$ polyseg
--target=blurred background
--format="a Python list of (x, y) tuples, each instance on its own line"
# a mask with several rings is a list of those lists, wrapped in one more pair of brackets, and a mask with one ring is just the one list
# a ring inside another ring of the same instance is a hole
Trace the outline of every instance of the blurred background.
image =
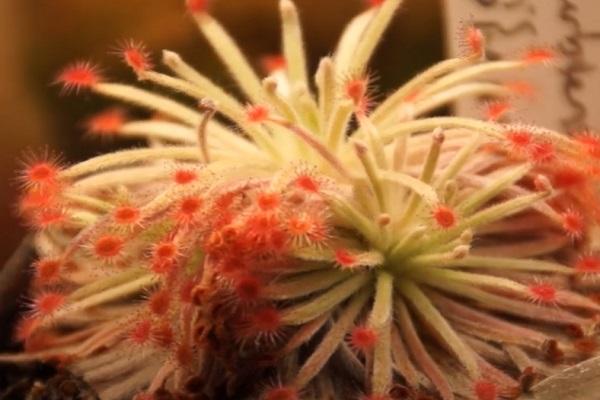
[[(131, 146), (136, 143), (112, 143), (86, 137), (82, 125), (86, 118), (113, 103), (86, 93), (66, 96), (60, 94), (60, 88), (52, 85), (58, 71), (71, 61), (88, 59), (101, 65), (104, 73), (115, 81), (135, 82), (135, 78), (112, 52), (122, 39), (135, 39), (144, 42), (157, 59), (161, 49), (175, 50), (202, 72), (230, 90), (235, 90), (216, 58), (197, 32), (191, 18), (186, 14), (183, 0), (38, 0), (34, 1), (0, 0), (0, 223), (4, 231), (0, 245), (0, 265), (4, 264), (26, 231), (15, 212), (18, 185), (13, 178), (25, 151), (42, 151), (46, 148), (59, 151), (67, 162), (75, 162), (118, 147)], [(381, 93), (389, 91), (415, 73), (441, 58), (444, 49), (440, 0), (406, 0), (381, 46), (371, 67)], [(279, 53), (278, 0), (212, 0), (211, 11), (229, 30), (259, 70), (261, 56)], [(366, 0), (295, 0), (301, 13), (312, 71), (320, 58), (332, 51), (345, 24), (365, 6)]]

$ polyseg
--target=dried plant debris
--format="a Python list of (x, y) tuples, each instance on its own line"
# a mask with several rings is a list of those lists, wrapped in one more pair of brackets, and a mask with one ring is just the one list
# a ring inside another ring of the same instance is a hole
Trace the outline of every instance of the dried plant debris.
[(80, 378), (72, 374), (65, 370), (58, 370), (54, 367), (47, 364), (35, 362), (33, 363), (0, 363), (0, 400), (7, 400), (95, 400), (99, 399), (91, 387)]

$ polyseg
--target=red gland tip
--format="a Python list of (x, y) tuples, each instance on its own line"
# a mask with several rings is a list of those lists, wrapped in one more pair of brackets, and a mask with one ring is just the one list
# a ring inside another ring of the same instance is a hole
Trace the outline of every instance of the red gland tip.
[(38, 316), (43, 317), (49, 316), (55, 312), (64, 305), (65, 301), (65, 297), (63, 294), (56, 292), (46, 292), (38, 295), (33, 301), (33, 310), (34, 315)]
[(186, 5), (188, 10), (192, 13), (203, 13), (207, 12), (210, 0), (186, 0)]
[(261, 123), (265, 121), (269, 118), (269, 111), (267, 107), (262, 105), (249, 105), (246, 109), (246, 116), (248, 121), (254, 123)]
[(141, 211), (137, 208), (132, 206), (124, 205), (116, 208), (113, 214), (113, 217), (116, 223), (120, 225), (133, 225), (137, 223), (141, 220)]
[(289, 217), (287, 224), (287, 229), (291, 236), (296, 237), (300, 237), (305, 235), (310, 232), (313, 225), (313, 222), (307, 214), (301, 214), (303, 215)]
[(369, 102), (368, 96), (369, 82), (368, 78), (357, 78), (350, 78), (345, 84), (344, 89), (346, 97), (350, 99), (354, 104), (361, 112), (365, 112)]
[(403, 101), (407, 103), (414, 103), (422, 93), (421, 90), (415, 89), (409, 93), (404, 97)]
[(166, 240), (156, 244), (153, 248), (153, 255), (155, 259), (159, 260), (163, 260), (172, 259), (176, 257), (178, 253), (178, 249), (176, 244), (170, 240)]
[(189, 196), (182, 199), (179, 203), (176, 214), (176, 219), (181, 223), (190, 223), (194, 222), (198, 215), (204, 203), (202, 198), (198, 196)]
[(533, 141), (533, 136), (530, 132), (525, 129), (512, 129), (507, 131), (505, 135), (506, 139), (510, 144), (511, 150), (515, 151), (519, 153), (523, 153), (532, 145)]
[(322, 216), (303, 213), (299, 215), (290, 217), (287, 222), (287, 229), (286, 229), (290, 236), (298, 242), (305, 243), (311, 245), (320, 244), (324, 242), (328, 239), (329, 234), (326, 220)]
[(151, 270), (155, 273), (161, 275), (170, 275), (170, 274), (176, 266), (176, 259), (179, 254), (177, 245), (173, 242), (169, 240), (164, 240), (154, 245), (152, 249), (152, 257)]
[(365, 0), (366, 5), (369, 7), (378, 7), (382, 5), (385, 1), (386, 0)]
[(457, 220), (457, 216), (454, 210), (449, 207), (441, 204), (433, 209), (432, 214), (434, 220), (439, 227), (445, 229), (451, 228), (456, 225)]
[(24, 174), (28, 182), (35, 185), (47, 184), (51, 184), (55, 181), (57, 177), (59, 172), (58, 167), (54, 165), (50, 162), (42, 161), (28, 166), (24, 172)]
[(63, 92), (71, 92), (73, 91), (77, 93), (84, 88), (91, 88), (102, 81), (102, 77), (98, 67), (87, 61), (78, 61), (68, 66), (62, 70), (56, 78), (55, 83), (63, 85)]
[(273, 213), (257, 212), (249, 215), (245, 223), (246, 230), (250, 237), (259, 237), (263, 238), (267, 237), (274, 232), (278, 230), (280, 222), (278, 216)]
[(552, 182), (553, 186), (557, 188), (570, 188), (582, 185), (587, 182), (587, 177), (584, 171), (571, 166), (562, 166), (555, 171), (551, 174)]
[(243, 301), (253, 301), (259, 298), (261, 294), (262, 290), (262, 284), (259, 279), (251, 275), (244, 275), (235, 278), (235, 292), (238, 298)]
[(111, 260), (115, 258), (120, 255), (122, 250), (124, 246), (124, 240), (117, 236), (107, 234), (97, 239), (93, 247), (94, 254), (100, 259), (105, 260)]
[(151, 312), (156, 315), (165, 315), (169, 310), (171, 302), (171, 295), (170, 291), (166, 289), (162, 289), (153, 293), (148, 300), (148, 306)]
[(584, 132), (580, 132), (573, 135), (576, 141), (584, 150), (587, 154), (594, 158), (600, 158), (600, 136), (591, 132), (588, 131)]
[(269, 389), (265, 392), (261, 398), (263, 400), (299, 400), (299, 394), (297, 389), (291, 387), (283, 386), (279, 386), (281, 387), (276, 387)]
[(62, 262), (58, 259), (48, 258), (44, 258), (36, 261), (33, 265), (35, 272), (35, 276), (38, 281), (43, 284), (51, 283), (57, 280), (60, 276)]
[(575, 265), (576, 271), (582, 273), (600, 273), (600, 259), (598, 256), (590, 255), (584, 255), (579, 258)]
[(281, 314), (277, 309), (273, 307), (268, 306), (258, 310), (252, 315), (250, 320), (251, 326), (252, 331), (258, 334), (272, 334), (276, 332), (280, 328), (282, 323), (281, 318)]
[(273, 211), (279, 206), (280, 202), (280, 197), (277, 193), (269, 192), (262, 192), (258, 194), (256, 201), (258, 205), (261, 210), (266, 211)]
[(528, 156), (530, 160), (534, 163), (538, 164), (545, 163), (552, 161), (555, 157), (556, 153), (554, 145), (550, 142), (546, 141), (547, 142), (541, 142), (535, 143), (529, 147)]
[(196, 180), (197, 178), (197, 172), (191, 169), (185, 169), (181, 168), (183, 169), (178, 169), (174, 172), (173, 176), (173, 180), (176, 184), (183, 185), (190, 183)]
[(95, 115), (89, 118), (85, 123), (86, 130), (91, 134), (108, 137), (117, 134), (126, 121), (126, 114), (121, 108), (111, 108)]
[(508, 102), (504, 101), (495, 101), (491, 102), (488, 102), (485, 107), (484, 112), (485, 118), (489, 121), (496, 122), (502, 118), (511, 110), (511, 106)]
[(148, 343), (151, 339), (152, 324), (150, 320), (144, 319), (135, 323), (129, 332), (128, 336), (130, 341), (138, 345), (144, 345)]
[(585, 223), (582, 215), (578, 212), (574, 210), (567, 210), (561, 214), (562, 220), (562, 226), (568, 236), (574, 239), (578, 239), (583, 235), (585, 227)]
[(468, 47), (471, 54), (478, 55), (483, 53), (485, 44), (485, 39), (482, 31), (474, 26), (467, 26), (465, 33), (465, 42)]
[(543, 303), (553, 303), (556, 301), (557, 291), (553, 285), (549, 283), (535, 283), (528, 286), (529, 295), (533, 301)]
[(496, 384), (490, 381), (483, 379), (475, 381), (473, 387), (473, 391), (475, 395), (477, 400), (498, 400), (498, 388)]
[(307, 174), (300, 174), (295, 180), (296, 186), (305, 191), (314, 193), (318, 193), (320, 187), (319, 183), (316, 179), (311, 176)]
[(340, 248), (335, 250), (335, 259), (336, 263), (340, 265), (343, 268), (349, 268), (355, 266), (357, 262), (357, 257), (345, 248)]
[(532, 64), (542, 63), (546, 64), (551, 62), (555, 60), (556, 56), (555, 52), (549, 48), (539, 47), (535, 47), (529, 49), (523, 54), (522, 59), (525, 63)]
[(278, 54), (273, 55), (266, 55), (260, 58), (260, 63), (262, 68), (266, 74), (270, 74), (287, 69), (287, 61), (282, 55)]
[(32, 221), (30, 222), (35, 229), (44, 230), (53, 226), (59, 225), (67, 221), (67, 215), (64, 209), (57, 207), (50, 207), (39, 210), (35, 213)]
[(119, 52), (124, 62), (137, 73), (149, 70), (153, 68), (153, 64), (146, 46), (141, 42), (130, 39), (122, 43), (119, 47)]
[(56, 188), (46, 187), (34, 187), (27, 190), (21, 198), (19, 199), (18, 211), (24, 214), (44, 208), (52, 207), (52, 203), (56, 200), (57, 191)]
[(61, 157), (46, 150), (43, 155), (27, 154), (24, 158), (23, 167), (19, 175), (19, 180), (25, 187), (32, 188), (45, 188), (44, 194), (50, 194), (54, 192), (50, 189), (56, 189), (60, 179), (60, 174), (63, 169)]
[(373, 348), (377, 342), (378, 338), (375, 330), (371, 328), (363, 326), (356, 326), (352, 331), (350, 335), (350, 343), (351, 347), (358, 351), (365, 352)]
[(516, 95), (525, 97), (530, 99), (535, 97), (537, 91), (534, 85), (526, 81), (510, 81), (505, 83), (504, 82), (504, 87), (514, 94)]

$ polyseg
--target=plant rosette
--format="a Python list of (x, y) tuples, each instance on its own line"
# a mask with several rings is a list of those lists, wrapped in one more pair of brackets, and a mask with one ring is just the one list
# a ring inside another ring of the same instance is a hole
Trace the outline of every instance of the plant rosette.
[[(512, 96), (520, 95), (525, 84), (488, 81), (486, 73), (544, 67), (556, 56), (550, 49), (532, 48), (510, 61), (485, 61), (483, 34), (473, 26), (463, 29), (464, 55), (433, 65), (377, 103), (366, 66), (402, 0), (375, 0), (348, 24), (332, 56), (322, 59), (314, 77), (309, 76), (297, 9), (290, 0), (280, 0), (283, 54), (268, 60), (269, 74), (261, 79), (223, 27), (209, 14), (206, 1), (187, 1), (190, 14), (245, 96), (238, 100), (169, 50), (161, 57), (170, 74), (156, 72), (150, 54), (140, 42), (124, 42), (120, 55), (141, 82), (182, 94), (199, 104), (194, 108), (146, 89), (109, 81), (93, 63), (81, 61), (66, 68), (56, 78), (66, 92), (88, 91), (154, 112), (158, 117), (131, 121), (122, 109), (110, 109), (88, 120), (89, 132), (105, 137), (146, 138), (147, 147), (113, 152), (69, 166), (50, 153), (26, 158), (20, 177), (24, 191), (18, 209), (34, 230), (39, 259), (33, 264), (34, 282), (27, 312), (14, 334), (26, 346), (23, 353), (1, 356), (2, 361), (55, 360), (84, 377), (104, 399), (157, 399), (166, 393), (213, 398), (239, 393), (264, 400), (327, 399), (462, 398), (479, 400), (514, 399), (531, 390), (533, 384), (597, 353), (599, 297), (596, 275), (600, 272), (598, 250), (600, 138), (589, 131), (568, 135), (525, 124), (503, 124)], [(481, 119), (428, 115), (462, 96), (492, 97)]]

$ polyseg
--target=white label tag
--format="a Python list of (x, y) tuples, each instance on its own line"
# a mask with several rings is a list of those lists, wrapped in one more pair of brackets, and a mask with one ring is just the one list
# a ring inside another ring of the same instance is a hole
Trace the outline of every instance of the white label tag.
[[(446, 0), (447, 35), (450, 55), (455, 56), (461, 53), (456, 36), (462, 25), (472, 23), (483, 31), (487, 41), (486, 46), (488, 59), (513, 59), (521, 56), (526, 49), (534, 45), (552, 48), (558, 55), (556, 65), (551, 67), (535, 66), (528, 70), (492, 76), (500, 80), (524, 80), (535, 86), (536, 93), (533, 99), (521, 99), (514, 102), (516, 110), (510, 120), (528, 122), (567, 132), (589, 128), (600, 129), (600, 0)], [(481, 115), (481, 108), (475, 100), (460, 100), (456, 105), (456, 114), (476, 116)]]

